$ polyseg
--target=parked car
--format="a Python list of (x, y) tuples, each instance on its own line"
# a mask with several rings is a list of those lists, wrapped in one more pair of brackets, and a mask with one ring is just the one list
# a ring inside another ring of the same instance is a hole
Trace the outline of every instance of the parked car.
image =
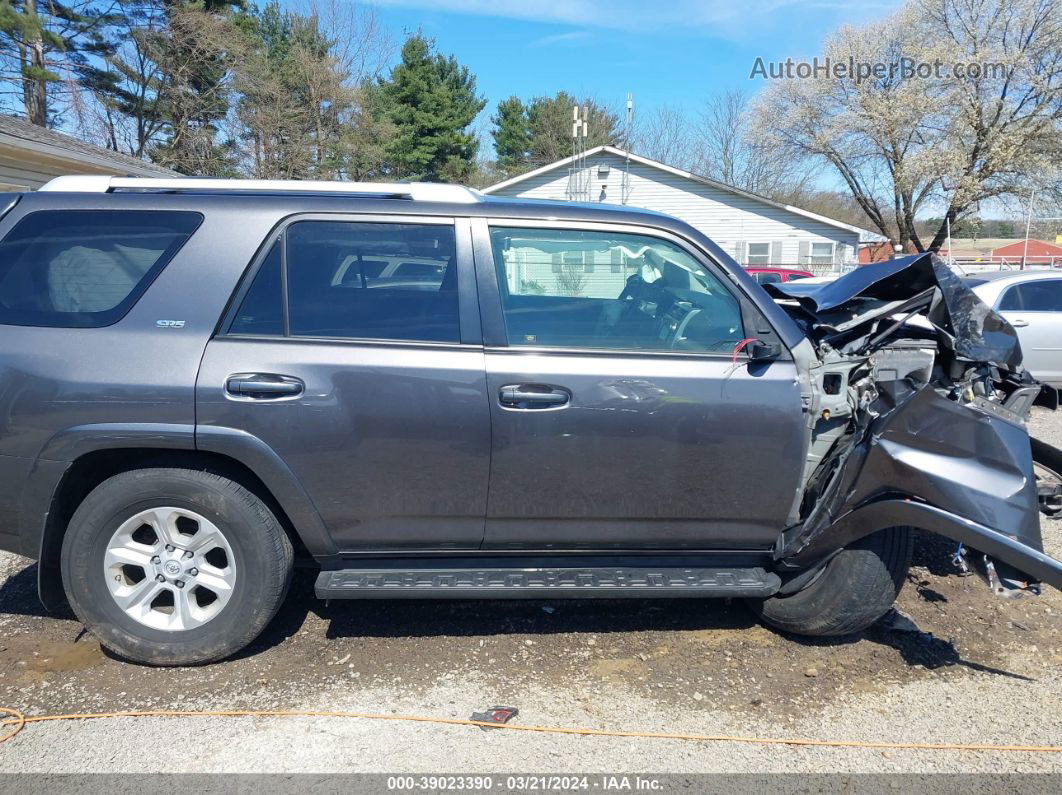
[[(1059, 497), (1035, 482), (1024, 420), (1031, 404), (1047, 395), (1022, 367), (1014, 331), (936, 260), (924, 255), (868, 266), (826, 285), (768, 284), (764, 289), (720, 248), (682, 221), (624, 207), (493, 199), (456, 186), (65, 177), (12, 199), (0, 220), (0, 547), (38, 559), (40, 597), (49, 608), (64, 601), (107, 648), (134, 661), (187, 665), (222, 659), (254, 640), (280, 608), (296, 557), (319, 568), (315, 592), (323, 599), (430, 598), (738, 597), (776, 628), (815, 635), (856, 633), (886, 613), (904, 582), (916, 526), (962, 542), (962, 563), (979, 569), (1001, 596), (1062, 585), (1062, 565), (1043, 554), (1036, 507)], [(901, 320), (924, 316), (920, 330)]]
[(1062, 272), (1055, 270), (1038, 271), (1004, 271), (967, 277), (966, 282), (983, 301), (1002, 315), (1016, 330), (1021, 344), (1025, 366), (1038, 379), (1062, 390)]
[(781, 283), (814, 277), (812, 272), (792, 268), (759, 266), (746, 266), (745, 269), (754, 279), (758, 284), (775, 283)]

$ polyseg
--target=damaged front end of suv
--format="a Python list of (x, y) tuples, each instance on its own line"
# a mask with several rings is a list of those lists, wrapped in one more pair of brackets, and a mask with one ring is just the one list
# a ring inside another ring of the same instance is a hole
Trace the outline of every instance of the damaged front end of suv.
[[(1000, 597), (1039, 592), (1041, 582), (1062, 589), (1062, 564), (1044, 554), (1037, 508), (1057, 503), (1059, 484), (1038, 483), (1025, 421), (1034, 402), (1056, 409), (1058, 393), (1041, 387), (1023, 367), (1019, 342), (1012, 326), (982, 302), (943, 261), (929, 253), (866, 266), (825, 285), (794, 282), (764, 286), (804, 330), (808, 343), (794, 353), (806, 378), (802, 391), (809, 432), (807, 463), (787, 530), (780, 535), (774, 556), (787, 588), (798, 588), (845, 546), (887, 527), (908, 526), (935, 532), (959, 542), (955, 560), (961, 569), (976, 568)], [(1062, 453), (1037, 441), (1038, 453), (1059, 459)]]

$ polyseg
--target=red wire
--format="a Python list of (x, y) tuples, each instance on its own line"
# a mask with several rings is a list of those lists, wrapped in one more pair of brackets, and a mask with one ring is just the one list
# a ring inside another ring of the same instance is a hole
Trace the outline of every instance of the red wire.
[(738, 342), (732, 352), (732, 363), (736, 363), (738, 355), (742, 349), (752, 342), (759, 342), (759, 338), (745, 338)]

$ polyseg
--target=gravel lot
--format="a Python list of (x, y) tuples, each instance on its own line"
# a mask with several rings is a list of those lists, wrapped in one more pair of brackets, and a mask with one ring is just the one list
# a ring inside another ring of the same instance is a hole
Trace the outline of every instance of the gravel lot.
[[(516, 722), (541, 725), (864, 740), (1062, 745), (1062, 594), (1001, 603), (977, 580), (957, 576), (947, 561), (953, 545), (923, 536), (899, 606), (921, 632), (875, 627), (855, 639), (812, 641), (782, 635), (762, 627), (741, 604), (690, 601), (324, 604), (312, 598), (312, 575), (300, 572), (282, 613), (255, 645), (237, 659), (204, 668), (150, 669), (108, 657), (69, 615), (45, 615), (35, 599), (36, 567), (22, 557), (0, 554), (0, 703), (31, 714), (136, 709), (328, 709), (465, 718), (493, 704), (518, 706)], [(0, 748), (0, 768), (7, 772), (214, 771), (243, 772), (772, 772), (1062, 772), (1062, 754), (838, 749), (531, 734), (429, 724), (311, 718), (145, 718), (32, 725)], [(1062, 447), (1062, 415), (1036, 413), (1033, 434)], [(1062, 557), (1062, 522), (1044, 522), (1049, 553)]]

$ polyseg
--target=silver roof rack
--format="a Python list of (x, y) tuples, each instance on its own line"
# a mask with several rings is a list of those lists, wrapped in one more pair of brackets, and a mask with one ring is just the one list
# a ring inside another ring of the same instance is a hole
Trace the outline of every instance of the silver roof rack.
[(59, 192), (102, 193), (125, 191), (168, 191), (211, 192), (218, 191), (280, 193), (300, 193), (358, 195), (424, 201), (459, 203), (473, 203), (483, 200), (480, 192), (463, 186), (434, 183), (375, 183), (353, 182), (200, 178), (196, 177), (168, 178), (131, 178), (107, 176), (63, 176), (54, 178), (38, 190), (42, 191)]

